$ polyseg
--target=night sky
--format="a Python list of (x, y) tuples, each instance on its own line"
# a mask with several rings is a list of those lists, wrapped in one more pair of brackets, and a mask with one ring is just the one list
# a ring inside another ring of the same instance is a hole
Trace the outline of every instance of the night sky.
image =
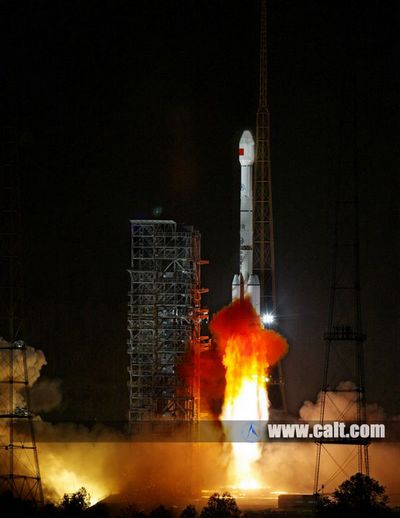
[[(239, 188), (240, 172), (236, 150), (241, 131), (254, 128), (258, 94), (258, 2), (221, 0), (113, 1), (57, 1), (1, 2), (1, 103), (5, 112), (14, 114), (18, 124), (23, 200), (27, 328), (25, 341), (45, 352), (48, 362), (44, 375), (63, 379), (64, 400), (56, 415), (65, 419), (125, 419), (128, 406), (126, 333), (130, 218), (152, 218), (155, 207), (163, 207), (162, 217), (193, 225), (202, 232), (203, 256), (211, 261), (203, 270), (203, 284), (211, 289), (207, 302), (212, 313), (229, 302), (232, 277), (238, 269)], [(268, 0), (268, 92), (271, 121), (271, 142), (278, 298), (280, 328), (290, 342), (290, 352), (285, 362), (290, 411), (296, 412), (305, 398), (314, 399), (320, 386), (323, 360), (323, 334), (327, 318), (333, 231), (334, 188), (341, 150), (341, 121), (349, 117), (348, 94), (342, 87), (353, 70), (358, 84), (361, 215), (361, 262), (364, 326), (368, 336), (366, 358), (367, 398), (394, 414), (400, 412), (399, 362), (399, 254), (400, 4), (394, 1), (360, 3), (356, 1)]]

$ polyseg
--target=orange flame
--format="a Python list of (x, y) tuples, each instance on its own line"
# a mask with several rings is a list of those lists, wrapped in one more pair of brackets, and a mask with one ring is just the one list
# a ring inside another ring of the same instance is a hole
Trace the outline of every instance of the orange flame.
[[(260, 318), (248, 298), (241, 300), (236, 300), (229, 306), (224, 308), (215, 315), (210, 325), (210, 329), (217, 341), (219, 349), (223, 355), (223, 363), (226, 369), (226, 382), (223, 407), (220, 417), (221, 421), (267, 421), (269, 416), (268, 410), (269, 404), (267, 390), (268, 368), (272, 366), (287, 353), (288, 345), (286, 340), (275, 331), (263, 328)], [(237, 442), (232, 444), (232, 459), (229, 467), (233, 485), (244, 489), (261, 487), (256, 473), (256, 462), (261, 456), (262, 451), (260, 442)]]

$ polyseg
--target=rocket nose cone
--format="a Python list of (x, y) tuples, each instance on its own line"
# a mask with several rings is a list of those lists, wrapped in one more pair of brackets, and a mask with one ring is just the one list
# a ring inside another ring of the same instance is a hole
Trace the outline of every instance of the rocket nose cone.
[(242, 134), (239, 144), (240, 147), (244, 147), (246, 145), (254, 145), (255, 143), (252, 135), (250, 131), (249, 130), (245, 130)]
[(242, 166), (248, 166), (254, 164), (255, 145), (253, 137), (249, 130), (245, 130), (242, 135), (239, 144), (239, 161)]

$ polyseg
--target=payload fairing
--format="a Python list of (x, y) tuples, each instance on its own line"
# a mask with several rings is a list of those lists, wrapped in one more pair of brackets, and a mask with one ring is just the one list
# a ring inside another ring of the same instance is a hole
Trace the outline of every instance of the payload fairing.
[(241, 165), (240, 213), (240, 273), (234, 275), (232, 286), (232, 300), (242, 298), (246, 295), (250, 297), (252, 303), (258, 314), (260, 314), (260, 284), (258, 276), (253, 273), (253, 168), (255, 157), (255, 144), (251, 131), (245, 130), (242, 135), (239, 144), (239, 161)]

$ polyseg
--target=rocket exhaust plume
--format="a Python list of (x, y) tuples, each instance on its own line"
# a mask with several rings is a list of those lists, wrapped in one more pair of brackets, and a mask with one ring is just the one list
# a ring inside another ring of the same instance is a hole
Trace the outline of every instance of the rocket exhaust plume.
[[(210, 325), (210, 329), (217, 341), (226, 371), (225, 377), (226, 381), (223, 406), (220, 417), (221, 421), (267, 421), (269, 416), (268, 409), (269, 405), (268, 396), (268, 369), (278, 361), (286, 354), (288, 347), (286, 340), (275, 331), (268, 329), (264, 329), (259, 317), (248, 296), (247, 298), (234, 300), (229, 306), (222, 309), (215, 315)], [(245, 442), (241, 443), (233, 442), (232, 446), (229, 473), (232, 485), (245, 489), (255, 489), (262, 486), (257, 473), (257, 462), (262, 456), (262, 445), (258, 442)]]

